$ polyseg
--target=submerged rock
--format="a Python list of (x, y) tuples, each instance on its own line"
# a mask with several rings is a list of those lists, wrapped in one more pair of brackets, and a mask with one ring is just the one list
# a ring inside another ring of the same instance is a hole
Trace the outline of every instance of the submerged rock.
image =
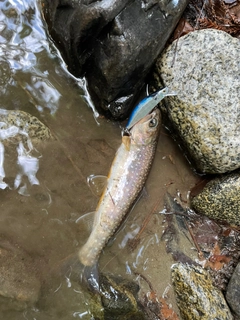
[(31, 139), (32, 142), (35, 143), (52, 139), (52, 135), (48, 127), (42, 123), (39, 119), (26, 112), (18, 110), (8, 110), (0, 109), (0, 139), (3, 143), (7, 143), (11, 142), (16, 143), (23, 140)]
[(240, 208), (240, 173), (233, 173), (219, 178), (214, 179), (206, 184), (203, 190), (196, 196), (192, 199), (191, 204), (194, 210), (209, 217), (213, 219), (226, 221), (233, 225), (240, 225), (240, 214), (239, 216)]
[(7, 153), (10, 158), (14, 159), (16, 153), (17, 155), (17, 174), (14, 181), (14, 188), (16, 189), (20, 186), (19, 193), (28, 195), (26, 184), (21, 185), (23, 176), (27, 176), (31, 185), (37, 185), (40, 183), (36, 177), (36, 174), (39, 168), (39, 156), (40, 154), (36, 148), (41, 142), (54, 139), (48, 127), (35, 117), (23, 111), (15, 110), (8, 110), (0, 109), (0, 189), (4, 189), (10, 185), (4, 181), (6, 167), (10, 167), (8, 171), (12, 172), (14, 166), (9, 165), (9, 161), (5, 163), (5, 148), (9, 149)]
[[(116, 275), (100, 273), (98, 281), (99, 287), (99, 291), (92, 290), (91, 286), (86, 286), (86, 283), (78, 281), (80, 278), (79, 271), (82, 267), (77, 256), (73, 255), (62, 261), (49, 273), (43, 285), (42, 289), (41, 304), (48, 308), (53, 308), (56, 310), (56, 304), (58, 305), (57, 310), (65, 310), (69, 299), (65, 300), (66, 292), (60, 290), (56, 292), (53, 288), (58, 287), (63, 278), (68, 278), (73, 288), (78, 292), (82, 291), (83, 292), (89, 314), (91, 314), (94, 319), (115, 320), (143, 320), (148, 319), (139, 300), (139, 296), (138, 296), (140, 288), (138, 284), (128, 279)], [(79, 303), (78, 298), (71, 290), (71, 297), (73, 305), (76, 301), (76, 309)]]
[(225, 32), (211, 29), (192, 32), (173, 42), (158, 60), (156, 66), (157, 73), (162, 79), (164, 85), (177, 92), (177, 96), (169, 97), (164, 100), (167, 102), (167, 112), (172, 125), (183, 142), (190, 157), (197, 169), (204, 173), (223, 173), (234, 170), (240, 167), (240, 142), (239, 138), (240, 132), (239, 122), (240, 116), (240, 104), (239, 100), (240, 86), (239, 76), (240, 72), (239, 56), (240, 54), (240, 43), (238, 39), (232, 37)]
[(172, 280), (178, 306), (183, 320), (231, 320), (233, 318), (221, 291), (213, 286), (212, 281), (208, 272), (199, 266), (188, 265), (186, 264), (178, 263), (172, 266)]
[(231, 308), (238, 317), (240, 317), (240, 303), (239, 305), (240, 297), (240, 263), (238, 263), (228, 285), (226, 295), (227, 302), (228, 302)]
[(138, 296), (139, 286), (135, 283), (122, 278), (118, 276), (114, 276), (101, 274), (100, 277), (100, 292), (102, 305), (104, 309), (104, 320), (128, 320), (133, 319), (144, 320), (145, 318), (139, 306), (138, 300)]
[(0, 302), (1, 310), (13, 309), (20, 310), (24, 309), (36, 303), (38, 299), (40, 291), (40, 282), (34, 274), (31, 266), (31, 262), (29, 256), (25, 252), (13, 245), (8, 241), (1, 237), (0, 242)]
[(154, 62), (171, 34), (189, 0), (169, 0), (165, 1), (147, 0), (76, 1), (68, 0), (43, 0), (45, 17), (49, 27), (49, 31), (56, 44), (60, 49), (71, 73), (78, 77), (83, 75), (87, 77), (89, 89), (95, 104), (109, 115), (117, 119), (124, 119), (129, 113), (138, 96), (147, 75)]

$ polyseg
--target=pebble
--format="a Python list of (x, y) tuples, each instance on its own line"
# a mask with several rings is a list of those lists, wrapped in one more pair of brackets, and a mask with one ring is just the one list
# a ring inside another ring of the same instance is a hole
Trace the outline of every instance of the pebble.
[(161, 79), (164, 85), (172, 91), (177, 91), (177, 96), (165, 98), (168, 116), (173, 127), (183, 144), (190, 160), (197, 170), (203, 173), (223, 173), (234, 170), (240, 167), (240, 143), (239, 139), (240, 131), (240, 105), (239, 101), (240, 91), (240, 83), (239, 79), (240, 69), (239, 59), (240, 53), (240, 44), (239, 39), (234, 38), (222, 31), (211, 29), (207, 29), (192, 32), (174, 41), (159, 58), (156, 64), (156, 73)]

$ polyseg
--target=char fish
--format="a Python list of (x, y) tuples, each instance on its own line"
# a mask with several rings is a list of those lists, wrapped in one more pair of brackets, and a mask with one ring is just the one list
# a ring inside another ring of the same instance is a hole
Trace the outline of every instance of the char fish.
[(97, 262), (99, 256), (106, 243), (113, 234), (134, 203), (143, 187), (150, 169), (155, 152), (161, 120), (160, 110), (156, 109), (136, 123), (131, 129), (127, 135), (123, 135), (121, 145), (117, 151), (109, 173), (107, 179), (107, 183), (96, 209), (92, 231), (86, 243), (80, 249), (78, 253), (78, 257), (82, 265), (86, 267), (93, 267)]

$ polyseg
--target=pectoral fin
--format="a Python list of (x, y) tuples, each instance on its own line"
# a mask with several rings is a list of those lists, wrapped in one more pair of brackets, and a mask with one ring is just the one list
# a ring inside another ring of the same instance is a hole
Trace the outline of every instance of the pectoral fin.
[(83, 225), (86, 230), (90, 233), (92, 232), (94, 221), (95, 216), (96, 212), (94, 211), (92, 212), (90, 212), (83, 215), (76, 220), (76, 223), (79, 224)]
[(90, 189), (95, 196), (99, 197), (101, 196), (103, 192), (106, 187), (107, 183), (107, 177), (102, 175), (91, 175), (87, 178), (87, 182)]

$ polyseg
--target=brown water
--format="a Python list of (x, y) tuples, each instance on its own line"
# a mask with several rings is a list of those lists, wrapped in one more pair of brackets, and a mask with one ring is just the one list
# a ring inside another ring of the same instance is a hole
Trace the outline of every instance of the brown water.
[[(88, 232), (85, 226), (77, 221), (85, 213), (94, 211), (98, 200), (92, 193), (87, 184), (87, 177), (92, 174), (107, 174), (115, 153), (121, 142), (121, 131), (119, 124), (100, 117), (95, 120), (93, 110), (88, 106), (86, 93), (84, 89), (84, 80), (75, 79), (68, 74), (62, 61), (47, 36), (45, 25), (41, 18), (39, 8), (34, 0), (0, 0), (0, 76), (1, 93), (0, 108), (9, 110), (17, 109), (26, 111), (36, 116), (49, 127), (55, 137), (54, 141), (42, 143), (36, 146), (39, 168), (36, 176), (39, 181), (39, 186), (30, 184), (26, 176), (21, 183), (25, 186), (25, 196), (18, 189), (13, 189), (13, 183), (18, 171), (16, 149), (16, 145), (11, 144), (6, 148), (4, 167), (6, 174), (5, 180), (11, 187), (1, 191), (0, 234), (29, 254), (32, 258), (32, 267), (28, 272), (34, 271), (42, 282), (47, 278), (51, 289), (48, 293), (43, 291), (43, 296), (37, 305), (23, 311), (0, 311), (0, 318), (9, 320), (72, 319), (90, 319), (88, 303), (90, 298), (78, 284), (70, 283), (67, 276), (52, 284), (48, 277), (50, 270), (62, 259), (75, 252), (86, 240)], [(182, 199), (187, 199), (189, 189), (194, 186), (198, 179), (191, 170), (181, 151), (168, 134), (162, 127), (154, 163), (143, 194), (118, 233), (101, 254), (99, 265), (102, 272), (117, 274), (136, 280), (141, 285), (141, 296), (149, 291), (148, 285), (133, 272), (142, 274), (151, 282), (159, 297), (164, 293), (169, 303), (175, 305), (170, 279), (170, 269), (173, 262), (171, 255), (166, 253), (165, 243), (161, 238), (164, 228), (164, 214), (155, 213), (140, 237), (140, 241), (133, 251), (126, 241), (133, 237), (138, 231), (146, 215), (150, 213), (157, 204), (157, 212), (164, 211), (164, 196), (168, 190), (174, 196), (181, 192)], [(196, 256), (191, 243), (183, 237), (182, 250), (189, 255)]]

